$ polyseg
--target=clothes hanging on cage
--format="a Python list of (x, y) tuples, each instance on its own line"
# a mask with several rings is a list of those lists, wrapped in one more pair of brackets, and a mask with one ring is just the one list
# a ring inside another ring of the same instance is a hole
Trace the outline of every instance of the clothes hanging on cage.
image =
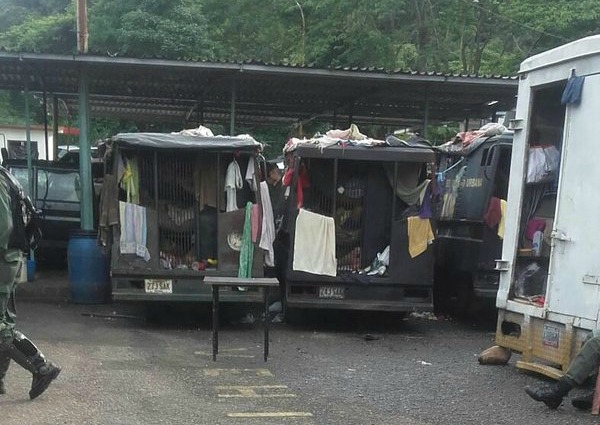
[(227, 199), (226, 202), (226, 212), (234, 211), (238, 209), (237, 204), (237, 190), (242, 189), (243, 185), (243, 182), (240, 169), (238, 164), (235, 158), (229, 165), (226, 172), (225, 181), (225, 190)]
[(99, 225), (98, 239), (102, 247), (109, 247), (112, 241), (111, 238), (112, 227), (118, 225), (119, 223), (120, 214), (118, 200), (118, 186), (116, 177), (110, 174), (106, 174), (103, 179), (102, 187), (100, 192), (99, 211)]
[(296, 221), (294, 247), (293, 270), (314, 274), (331, 276), (335, 277), (337, 273), (337, 261), (335, 255), (336, 240), (335, 233), (335, 224), (333, 218), (300, 209)]
[(242, 243), (240, 251), (238, 275), (239, 278), (252, 278), (252, 270), (254, 251), (254, 245), (252, 242), (252, 202), (247, 202), (245, 209), (245, 218), (242, 237)]
[[(304, 167), (301, 165), (298, 175), (296, 190), (296, 194), (297, 208), (302, 208), (304, 204), (304, 190), (310, 186), (310, 181), (307, 173)], [(282, 180), (284, 186), (291, 186), (293, 179), (294, 169), (288, 168), (285, 173)]]
[(274, 253), (273, 244), (275, 237), (274, 219), (270, 196), (269, 195), (268, 183), (264, 181), (260, 183), (260, 196), (262, 208), (262, 220), (261, 235), (259, 247), (267, 251), (267, 255), (265, 259), (266, 266), (274, 267)]
[(257, 185), (255, 169), (255, 164), (254, 157), (250, 155), (248, 162), (245, 175), (245, 179), (253, 192), (255, 192), (258, 190)]
[(435, 238), (432, 229), (431, 224), (429, 219), (424, 219), (417, 216), (412, 216), (407, 219), (408, 230), (409, 250), (410, 258), (414, 258), (426, 251), (429, 244), (432, 243)]
[(403, 163), (402, 166), (398, 166), (396, 174), (393, 164), (386, 164), (384, 165), (389, 182), (397, 196), (404, 202), (410, 206), (415, 205), (418, 203), (422, 191), (429, 184), (429, 180), (424, 180), (419, 183), (422, 168), (422, 164), (418, 163)]
[(419, 205), (419, 217), (428, 219), (433, 217), (432, 203), (431, 199), (432, 195), (431, 183), (422, 189), (420, 196)]
[(121, 228), (120, 243), (120, 250), (121, 254), (134, 254), (142, 258), (146, 261), (150, 261), (150, 255), (146, 245), (147, 233), (146, 212), (146, 208), (132, 203), (119, 201), (119, 215)]
[(127, 196), (127, 202), (138, 204), (140, 203), (139, 194), (139, 171), (138, 162), (136, 158), (127, 158), (121, 181), (121, 188), (126, 192)]
[(251, 219), (252, 227), (252, 242), (254, 243), (258, 242), (258, 236), (261, 230), (262, 215), (260, 206), (257, 204), (253, 204), (252, 207)]

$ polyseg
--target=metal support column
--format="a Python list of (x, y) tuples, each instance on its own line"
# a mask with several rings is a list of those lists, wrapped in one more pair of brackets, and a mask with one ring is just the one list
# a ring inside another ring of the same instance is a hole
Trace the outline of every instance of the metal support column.
[(269, 298), (269, 287), (265, 286), (263, 288), (264, 316), (265, 314), (264, 325), (264, 337), (263, 356), (265, 363), (268, 359), (269, 351), (269, 330), (270, 316), (268, 300)]
[(79, 90), (79, 127), (80, 131), (79, 148), (79, 159), (81, 191), (81, 229), (90, 231), (93, 230), (93, 210), (92, 187), (91, 162), (91, 150), (89, 136), (89, 115), (90, 111), (89, 100), (89, 80), (85, 68), (81, 68)]
[(212, 324), (213, 328), (212, 337), (212, 353), (213, 361), (216, 361), (216, 357), (218, 353), (218, 339), (219, 317), (219, 291), (220, 287), (217, 285), (212, 285), (212, 294), (213, 298), (212, 305)]
[(428, 91), (425, 96), (424, 116), (423, 121), (423, 132), (422, 136), (426, 139), (428, 138), (428, 129), (430, 117), (430, 97)]
[(52, 111), (53, 117), (52, 115), (53, 135), (53, 142), (52, 151), (53, 149), (52, 158), (54, 161), (58, 160), (59, 132), (59, 108), (58, 97), (55, 95), (53, 95), (52, 100)]
[(28, 76), (25, 77), (24, 93), (24, 97), (26, 136), (26, 153), (28, 176), (28, 193), (32, 200), (35, 200), (34, 191), (33, 171), (32, 164), (32, 157), (31, 134), (30, 109), (29, 98), (29, 87)]
[[(29, 96), (29, 85), (28, 80), (29, 78), (26, 74), (25, 81), (24, 91), (25, 103), (25, 114), (26, 136), (26, 156), (27, 160), (28, 180), (28, 187), (29, 197), (35, 202), (36, 197), (34, 193), (34, 176), (32, 164), (32, 154), (31, 131), (30, 111)], [(29, 253), (29, 257), (31, 260), (35, 260), (33, 248)]]
[(230, 123), (230, 136), (235, 136), (235, 116), (236, 112), (235, 108), (236, 104), (236, 81), (234, 78), (232, 82), (231, 101)]
[(44, 88), (43, 97), (43, 102), (44, 124), (44, 130), (45, 154), (45, 158), (43, 158), (47, 160), (50, 159), (49, 146), (48, 126), (47, 103), (47, 93), (45, 89)]

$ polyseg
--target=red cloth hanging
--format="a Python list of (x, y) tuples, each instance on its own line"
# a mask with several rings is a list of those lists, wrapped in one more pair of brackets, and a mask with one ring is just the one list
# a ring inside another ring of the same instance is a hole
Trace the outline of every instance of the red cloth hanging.
[[(304, 200), (303, 194), (303, 190), (310, 186), (310, 182), (307, 174), (305, 169), (302, 165), (299, 171), (297, 183), (296, 192), (297, 207), (302, 209)], [(293, 180), (294, 169), (288, 168), (285, 172), (283, 177), (282, 182), (284, 186), (290, 186)]]
[(487, 210), (483, 216), (484, 221), (491, 229), (498, 225), (502, 217), (502, 213), (501, 208), (500, 199), (496, 197), (491, 197)]

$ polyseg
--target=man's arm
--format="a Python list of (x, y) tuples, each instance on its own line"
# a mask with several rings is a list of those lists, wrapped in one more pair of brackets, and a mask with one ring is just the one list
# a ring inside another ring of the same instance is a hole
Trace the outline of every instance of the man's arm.
[(7, 184), (3, 177), (0, 177), (0, 250), (5, 250), (7, 249), (10, 236), (13, 229), (13, 225), (11, 205), (11, 199), (9, 189)]

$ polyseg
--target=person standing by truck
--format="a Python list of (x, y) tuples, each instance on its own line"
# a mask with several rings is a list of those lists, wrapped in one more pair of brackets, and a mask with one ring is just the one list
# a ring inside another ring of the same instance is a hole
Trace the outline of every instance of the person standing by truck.
[(16, 313), (14, 296), (16, 285), (16, 277), (23, 266), (23, 252), (29, 249), (31, 230), (30, 220), (35, 211), (29, 199), (24, 196), (23, 191), (19, 184), (4, 167), (0, 167), (0, 394), (6, 393), (4, 379), (11, 360), (15, 362), (33, 374), (31, 389), (29, 395), (32, 400), (41, 395), (59, 375), (61, 368), (48, 361), (38, 348), (24, 335), (15, 329), (16, 321)]

